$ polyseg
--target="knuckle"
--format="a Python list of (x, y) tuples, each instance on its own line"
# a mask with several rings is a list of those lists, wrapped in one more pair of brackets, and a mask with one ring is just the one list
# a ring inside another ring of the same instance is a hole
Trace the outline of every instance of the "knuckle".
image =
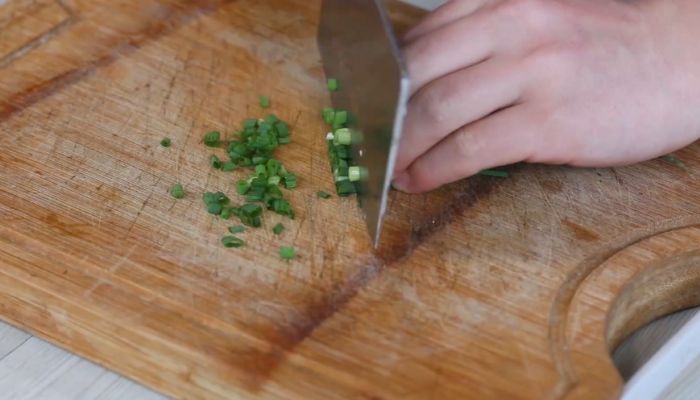
[(512, 23), (521, 26), (530, 31), (546, 36), (559, 29), (571, 25), (571, 17), (574, 17), (566, 6), (550, 0), (504, 0), (496, 7), (498, 16), (505, 18)]
[(455, 133), (454, 148), (460, 158), (459, 159), (463, 162), (470, 159), (472, 154), (480, 152), (480, 147), (482, 147), (478, 141), (479, 140), (475, 140), (476, 136), (471, 134), (469, 130), (464, 128)]
[(429, 125), (434, 126), (442, 124), (448, 116), (449, 112), (447, 105), (449, 101), (449, 95), (439, 88), (434, 86), (429, 88), (420, 94), (419, 104), (420, 103), (421, 114), (425, 117)]
[(580, 49), (575, 46), (559, 43), (555, 43), (542, 46), (533, 51), (528, 58), (532, 68), (536, 71), (541, 71), (553, 78), (562, 77), (571, 77), (578, 67)]
[(505, 0), (496, 7), (499, 11), (508, 15), (509, 16), (513, 16), (521, 19), (524, 18), (529, 20), (535, 17), (539, 18), (547, 14), (552, 4), (547, 4), (547, 0)]

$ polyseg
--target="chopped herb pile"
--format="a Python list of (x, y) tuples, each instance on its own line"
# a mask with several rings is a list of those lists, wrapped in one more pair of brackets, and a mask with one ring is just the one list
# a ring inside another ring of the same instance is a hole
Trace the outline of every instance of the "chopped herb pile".
[(509, 177), (509, 173), (505, 171), (491, 170), (482, 170), (479, 174), (479, 175), (493, 177), (503, 178), (507, 178)]
[(165, 137), (160, 141), (160, 145), (163, 147), (170, 147), (172, 143), (171, 139), (169, 137)]
[(176, 199), (180, 199), (184, 198), (186, 193), (185, 192), (183, 187), (182, 184), (178, 183), (176, 184), (175, 184), (171, 187), (170, 192), (171, 196)]
[(318, 191), (317, 194), (318, 197), (322, 199), (328, 199), (332, 197), (332, 195), (324, 191)]
[[(264, 208), (294, 220), (295, 214), (291, 205), (284, 195), (283, 189), (295, 189), (298, 184), (297, 176), (286, 169), (280, 161), (274, 158), (274, 151), (281, 145), (290, 143), (290, 126), (273, 114), (269, 114), (263, 119), (246, 119), (231, 141), (223, 141), (220, 133), (215, 131), (205, 134), (203, 141), (206, 146), (212, 147), (225, 148), (229, 160), (223, 161), (216, 155), (210, 155), (209, 162), (212, 168), (227, 172), (243, 169), (251, 172), (247, 179), (239, 179), (235, 185), (235, 192), (244, 199), (245, 204), (239, 207), (231, 206), (231, 200), (222, 192), (210, 192), (204, 194), (203, 200), (208, 212), (223, 219), (228, 219), (232, 216), (237, 217), (244, 226), (236, 226), (229, 227), (229, 232), (234, 235), (244, 232), (246, 226), (258, 228), (262, 225), (262, 216)], [(226, 236), (221, 242), (227, 247), (238, 247), (242, 245), (232, 236)], [(260, 105), (264, 108), (270, 107), (269, 97), (260, 96)], [(285, 227), (279, 222), (273, 229), (274, 234), (280, 234)]]
[(288, 247), (284, 246), (280, 248), (279, 253), (280, 257), (284, 260), (288, 260), (287, 261), (291, 260), (296, 257), (296, 252), (294, 248), (292, 247)]

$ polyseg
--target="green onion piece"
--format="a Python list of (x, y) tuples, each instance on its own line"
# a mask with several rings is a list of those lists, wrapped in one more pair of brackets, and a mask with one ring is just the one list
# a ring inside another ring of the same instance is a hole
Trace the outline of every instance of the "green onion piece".
[(341, 110), (336, 110), (334, 114), (333, 125), (336, 126), (342, 127), (346, 122), (347, 124), (347, 117), (348, 119), (347, 111)]
[(263, 187), (258, 186), (254, 186), (249, 190), (246, 196), (246, 200), (250, 202), (262, 201), (264, 197), (266, 189)]
[(239, 238), (232, 236), (226, 236), (222, 238), (222, 243), (225, 247), (230, 248), (239, 248), (245, 245), (245, 241)]
[(279, 185), (281, 181), (281, 177), (279, 176), (270, 176), (268, 179), (268, 184), (271, 185)]
[(479, 175), (486, 176), (502, 178), (507, 178), (509, 177), (509, 173), (505, 171), (491, 170), (487, 170), (480, 171)]
[(232, 234), (237, 234), (242, 233), (246, 230), (245, 226), (241, 225), (236, 225), (238, 226), (232, 226), (228, 228), (228, 231)]
[(216, 203), (212, 203), (207, 205), (207, 210), (210, 214), (215, 215), (219, 215), (221, 214), (223, 210), (223, 206), (220, 204)]
[(240, 208), (241, 215), (245, 215), (254, 217), (256, 216), (260, 216), (262, 213), (262, 207), (256, 204), (252, 204), (248, 203), (249, 204), (246, 204)]
[(223, 207), (219, 215), (222, 219), (226, 220), (230, 219), (230, 218), (232, 214), (232, 209), (229, 207)]
[(293, 259), (296, 255), (295, 249), (292, 247), (288, 247), (282, 246), (284, 247), (280, 247), (279, 254), (282, 259), (288, 261)]
[(337, 91), (339, 86), (338, 81), (337, 79), (328, 79), (327, 82), (327, 86), (330, 92), (331, 91), (332, 92)]
[(260, 96), (259, 101), (260, 106), (263, 108), (269, 108), (270, 106), (270, 100), (268, 96)]
[(220, 136), (221, 136), (220, 132), (216, 131), (213, 131), (206, 134), (205, 135), (203, 141), (206, 146), (211, 147), (218, 147), (220, 143)]
[(266, 157), (262, 156), (253, 156), (252, 159), (251, 158), (253, 164), (257, 166), (258, 165), (266, 163), (267, 159)]
[(334, 140), (335, 144), (346, 145), (350, 145), (352, 142), (352, 132), (347, 128), (342, 128), (335, 131), (334, 136)]
[(170, 192), (171, 196), (176, 199), (181, 199), (185, 197), (185, 192), (183, 187), (180, 183), (176, 183), (178, 184), (175, 184), (171, 187)]
[(348, 180), (342, 180), (344, 181), (336, 182), (336, 191), (338, 195), (338, 196), (345, 197), (350, 195), (356, 193), (356, 188), (354, 184)]
[(332, 195), (324, 191), (318, 191), (317, 194), (318, 197), (322, 199), (328, 199), (332, 197)]
[(271, 113), (266, 116), (264, 120), (268, 123), (270, 124), (274, 124), (279, 121), (279, 119), (276, 115)]
[(324, 108), (322, 111), (322, 116), (325, 123), (329, 125), (333, 124), (333, 123), (335, 116), (335, 110), (332, 108)]
[(284, 178), (284, 182), (285, 188), (289, 189), (293, 189), (297, 187), (297, 178), (294, 174), (288, 173)]
[(170, 138), (169, 137), (165, 137), (160, 141), (160, 145), (163, 147), (167, 147), (166, 148), (171, 146), (172, 142)]
[(244, 129), (251, 129), (256, 127), (257, 125), (257, 120), (248, 118), (250, 119), (243, 120), (245, 121), (243, 123)]
[(680, 168), (685, 169), (685, 164), (679, 159), (673, 155), (668, 154), (659, 158), (662, 160), (672, 164)]
[(276, 130), (279, 137), (288, 137), (289, 135), (289, 127), (286, 123), (282, 121), (279, 121), (274, 124)]
[(249, 190), (251, 186), (247, 181), (243, 180), (239, 180), (236, 184), (236, 190), (239, 195), (245, 195)]
[(213, 192), (208, 192), (203, 195), (203, 200), (206, 206), (209, 213), (215, 215), (220, 215), (226, 206), (230, 203), (230, 199), (222, 192), (212, 193)]
[(222, 167), (222, 163), (220, 159), (215, 155), (211, 155), (209, 159), (210, 164), (213, 168), (218, 169), (219, 169)]
[(259, 164), (255, 166), (255, 173), (257, 177), (262, 177), (267, 178), (267, 169), (265, 165)]
[(230, 172), (235, 170), (237, 166), (236, 165), (234, 162), (230, 161), (226, 162), (221, 165), (221, 170), (225, 172)]
[(367, 176), (367, 172), (366, 168), (358, 166), (352, 166), (347, 169), (348, 175), (348, 179), (352, 182), (362, 181), (366, 180)]
[(283, 224), (279, 223), (277, 223), (273, 228), (273, 233), (276, 235), (280, 235), (283, 231), (285, 228)]

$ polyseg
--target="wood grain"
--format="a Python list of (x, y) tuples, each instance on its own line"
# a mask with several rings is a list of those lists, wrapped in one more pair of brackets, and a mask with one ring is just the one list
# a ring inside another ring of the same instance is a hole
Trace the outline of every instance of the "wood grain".
[[(622, 384), (610, 361), (610, 348), (631, 330), (659, 314), (699, 301), (691, 296), (700, 222), (700, 148), (697, 144), (677, 154), (686, 168), (659, 161), (613, 170), (585, 170), (536, 166), (514, 166), (511, 179), (474, 178), (423, 196), (392, 195), (382, 250), (373, 254), (360, 214), (351, 199), (318, 200), (315, 192), (332, 189), (319, 110), (329, 102), (315, 41), (319, 2), (295, 0), (252, 1), (176, 0), (61, 1), (50, 26), (32, 28), (39, 40), (12, 33), (0, 70), (0, 314), (5, 320), (176, 398), (501, 398), (524, 399), (614, 397)], [(205, 189), (232, 192), (237, 175), (213, 172), (205, 161), (212, 152), (201, 145), (201, 135), (212, 128), (232, 132), (244, 117), (263, 114), (256, 104), (260, 93), (272, 97), (273, 112), (293, 123), (293, 142), (278, 153), (281, 160), (300, 176), (300, 188), (289, 195), (299, 217), (278, 240), (270, 231), (279, 218), (265, 215), (264, 229), (246, 234), (247, 248), (232, 251), (218, 244), (228, 224), (208, 216), (199, 199)], [(687, 275), (663, 275), (676, 290), (653, 292), (655, 307), (646, 306), (645, 271), (679, 270)], [(301, 256), (289, 264), (277, 259), (279, 244), (295, 245)], [(168, 187), (182, 181), (190, 195), (179, 202), (169, 198)], [(394, 13), (404, 28), (421, 14), (404, 8)], [(173, 139), (173, 148), (163, 149), (157, 143), (166, 135)], [(12, 0), (0, 9), (0, 15), (16, 5)]]

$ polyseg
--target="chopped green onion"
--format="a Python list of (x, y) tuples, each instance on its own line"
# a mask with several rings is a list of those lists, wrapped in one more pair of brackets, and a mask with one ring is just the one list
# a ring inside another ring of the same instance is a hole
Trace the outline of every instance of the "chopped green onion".
[(348, 196), (357, 192), (357, 190), (354, 184), (348, 180), (344, 180), (342, 181), (336, 182), (336, 191), (339, 196), (344, 197)]
[(220, 159), (215, 155), (211, 155), (209, 159), (210, 164), (213, 168), (217, 169), (221, 169), (222, 165), (222, 163)]
[(171, 196), (176, 199), (181, 199), (185, 197), (185, 192), (183, 187), (182, 184), (178, 183), (176, 184), (175, 184), (171, 187), (170, 192)]
[(332, 197), (331, 194), (328, 193), (324, 191), (318, 191), (317, 194), (318, 197), (322, 199), (328, 199)]
[(222, 238), (222, 243), (225, 247), (230, 248), (239, 248), (245, 245), (245, 241), (239, 238), (232, 236), (226, 236)]
[(219, 215), (222, 219), (226, 220), (230, 219), (230, 218), (232, 214), (232, 208), (230, 207), (223, 207)]
[(248, 203), (241, 207), (240, 211), (242, 215), (253, 216), (260, 216), (262, 212), (262, 207), (258, 206), (260, 205), (252, 204)]
[(241, 195), (245, 195), (249, 190), (251, 186), (247, 181), (243, 180), (239, 180), (236, 184), (236, 189), (238, 194)]
[(292, 247), (288, 247), (282, 246), (284, 247), (280, 247), (279, 254), (282, 259), (288, 261), (293, 259), (296, 255), (295, 249)]
[(348, 118), (347, 111), (341, 110), (336, 110), (334, 114), (333, 125), (343, 127), (341, 126), (348, 122), (347, 121)]
[(276, 235), (280, 235), (285, 228), (283, 224), (279, 223), (273, 227), (273, 233)]
[(349, 181), (353, 182), (362, 181), (366, 180), (368, 175), (367, 170), (366, 168), (358, 166), (352, 166), (347, 169)]
[(207, 133), (204, 137), (203, 141), (206, 146), (211, 147), (218, 147), (220, 143), (220, 136), (221, 136), (220, 132), (216, 131), (212, 131), (212, 132)]
[(203, 195), (203, 200), (206, 206), (209, 213), (215, 215), (220, 215), (226, 206), (230, 203), (230, 199), (222, 192), (212, 193), (213, 192), (208, 192)]
[(335, 110), (332, 108), (324, 108), (322, 111), (322, 115), (324, 122), (328, 124), (329, 125), (333, 124), (333, 123), (335, 116)]
[(238, 226), (232, 226), (228, 228), (228, 231), (232, 234), (237, 234), (242, 233), (246, 230), (245, 226), (241, 225), (236, 225)]
[(237, 167), (235, 163), (231, 161), (227, 161), (229, 162), (224, 162), (220, 167), (222, 171), (227, 172), (234, 171), (236, 168)]
[(284, 182), (285, 188), (290, 189), (296, 188), (297, 186), (297, 179), (295, 175), (293, 174), (287, 174), (284, 178)]
[(493, 177), (503, 178), (507, 178), (509, 177), (509, 173), (505, 171), (491, 170), (486, 169), (488, 170), (482, 170), (479, 174), (479, 175)]
[(336, 130), (333, 136), (333, 141), (334, 139), (335, 144), (346, 145), (350, 145), (352, 142), (352, 132), (347, 128), (342, 128), (337, 130)]
[(662, 160), (672, 164), (680, 168), (685, 169), (685, 165), (681, 160), (674, 156), (669, 154), (670, 155), (665, 155), (659, 158)]
[(270, 124), (274, 124), (279, 121), (279, 119), (276, 115), (271, 113), (272, 114), (268, 114), (265, 118), (264, 121)]
[(264, 187), (256, 186), (252, 186), (250, 190), (248, 192), (246, 196), (246, 200), (250, 202), (260, 201), (263, 200), (265, 194), (266, 188)]
[(279, 176), (270, 176), (268, 179), (268, 184), (271, 185), (279, 185), (281, 181), (281, 177)]
[(258, 165), (260, 165), (266, 163), (267, 159), (266, 157), (262, 156), (253, 156), (252, 159), (252, 163), (257, 166)]
[(269, 108), (270, 106), (270, 100), (268, 96), (260, 96), (259, 101), (260, 106), (263, 108)]
[(172, 143), (171, 139), (169, 137), (165, 137), (160, 141), (160, 145), (163, 147), (170, 147)]
[(332, 92), (337, 91), (339, 86), (338, 81), (337, 79), (328, 79), (327, 82), (327, 86), (330, 92), (331, 91)]

